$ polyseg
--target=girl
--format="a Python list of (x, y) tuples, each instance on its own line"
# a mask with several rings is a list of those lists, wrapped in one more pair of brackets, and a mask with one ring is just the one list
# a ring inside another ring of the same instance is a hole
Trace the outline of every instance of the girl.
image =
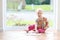
[(35, 26), (36, 25), (32, 25), (28, 27), (28, 29), (27, 34), (29, 30), (30, 32), (31, 30), (36, 31), (36, 29), (38, 33), (44, 33), (45, 31), (48, 27), (48, 23), (47, 18), (43, 17), (42, 14), (43, 14), (42, 10), (38, 10), (37, 15), (38, 17), (36, 21), (37, 25), (37, 30)]
[(48, 27), (48, 23), (47, 18), (46, 18), (41, 15), (43, 14), (42, 10), (38, 10), (37, 15), (38, 17), (36, 21), (37, 25), (37, 29), (39, 33), (44, 33), (45, 31)]

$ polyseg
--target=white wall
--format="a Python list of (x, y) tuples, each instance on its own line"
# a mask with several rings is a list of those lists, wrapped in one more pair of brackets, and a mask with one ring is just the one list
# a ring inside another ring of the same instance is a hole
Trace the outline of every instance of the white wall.
[(3, 27), (2, 22), (2, 0), (0, 0), (0, 30), (1, 32)]
[(59, 32), (60, 30), (60, 0), (58, 0), (58, 27), (57, 25)]

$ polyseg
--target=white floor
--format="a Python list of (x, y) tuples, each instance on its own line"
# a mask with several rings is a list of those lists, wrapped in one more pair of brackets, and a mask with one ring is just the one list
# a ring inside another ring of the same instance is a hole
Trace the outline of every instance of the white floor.
[(60, 32), (54, 31), (49, 31), (46, 33), (34, 34), (36, 33), (27, 33), (24, 31), (7, 31), (3, 32), (0, 32), (0, 40), (60, 40)]

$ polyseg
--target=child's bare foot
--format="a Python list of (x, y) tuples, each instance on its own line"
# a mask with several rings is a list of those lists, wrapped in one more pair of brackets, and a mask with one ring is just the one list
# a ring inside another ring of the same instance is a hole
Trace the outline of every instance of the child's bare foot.
[(32, 30), (35, 31), (37, 30)]
[(26, 33), (30, 32), (27, 30), (26, 30), (25, 29)]

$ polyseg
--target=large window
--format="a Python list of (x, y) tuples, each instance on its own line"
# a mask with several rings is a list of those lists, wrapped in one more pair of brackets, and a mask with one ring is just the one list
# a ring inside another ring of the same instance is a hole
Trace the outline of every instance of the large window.
[[(32, 24), (35, 24), (36, 22), (37, 15), (36, 14), (36, 10), (40, 8), (43, 10), (44, 15), (49, 21), (49, 26), (51, 27), (55, 26), (54, 22), (55, 24), (55, 13), (52, 11), (53, 9), (52, 5), (54, 5), (52, 0), (52, 3), (51, 0), (6, 0), (7, 4), (6, 2), (7, 5), (6, 6), (7, 9), (5, 10), (7, 10), (6, 13), (7, 14), (3, 17), (7, 19), (4, 19), (5, 23), (6, 26), (4, 26), (8, 29), (14, 29), (14, 26), (16, 30), (16, 28), (19, 29), (23, 29), (28, 26)], [(21, 27), (23, 28), (18, 28)]]

